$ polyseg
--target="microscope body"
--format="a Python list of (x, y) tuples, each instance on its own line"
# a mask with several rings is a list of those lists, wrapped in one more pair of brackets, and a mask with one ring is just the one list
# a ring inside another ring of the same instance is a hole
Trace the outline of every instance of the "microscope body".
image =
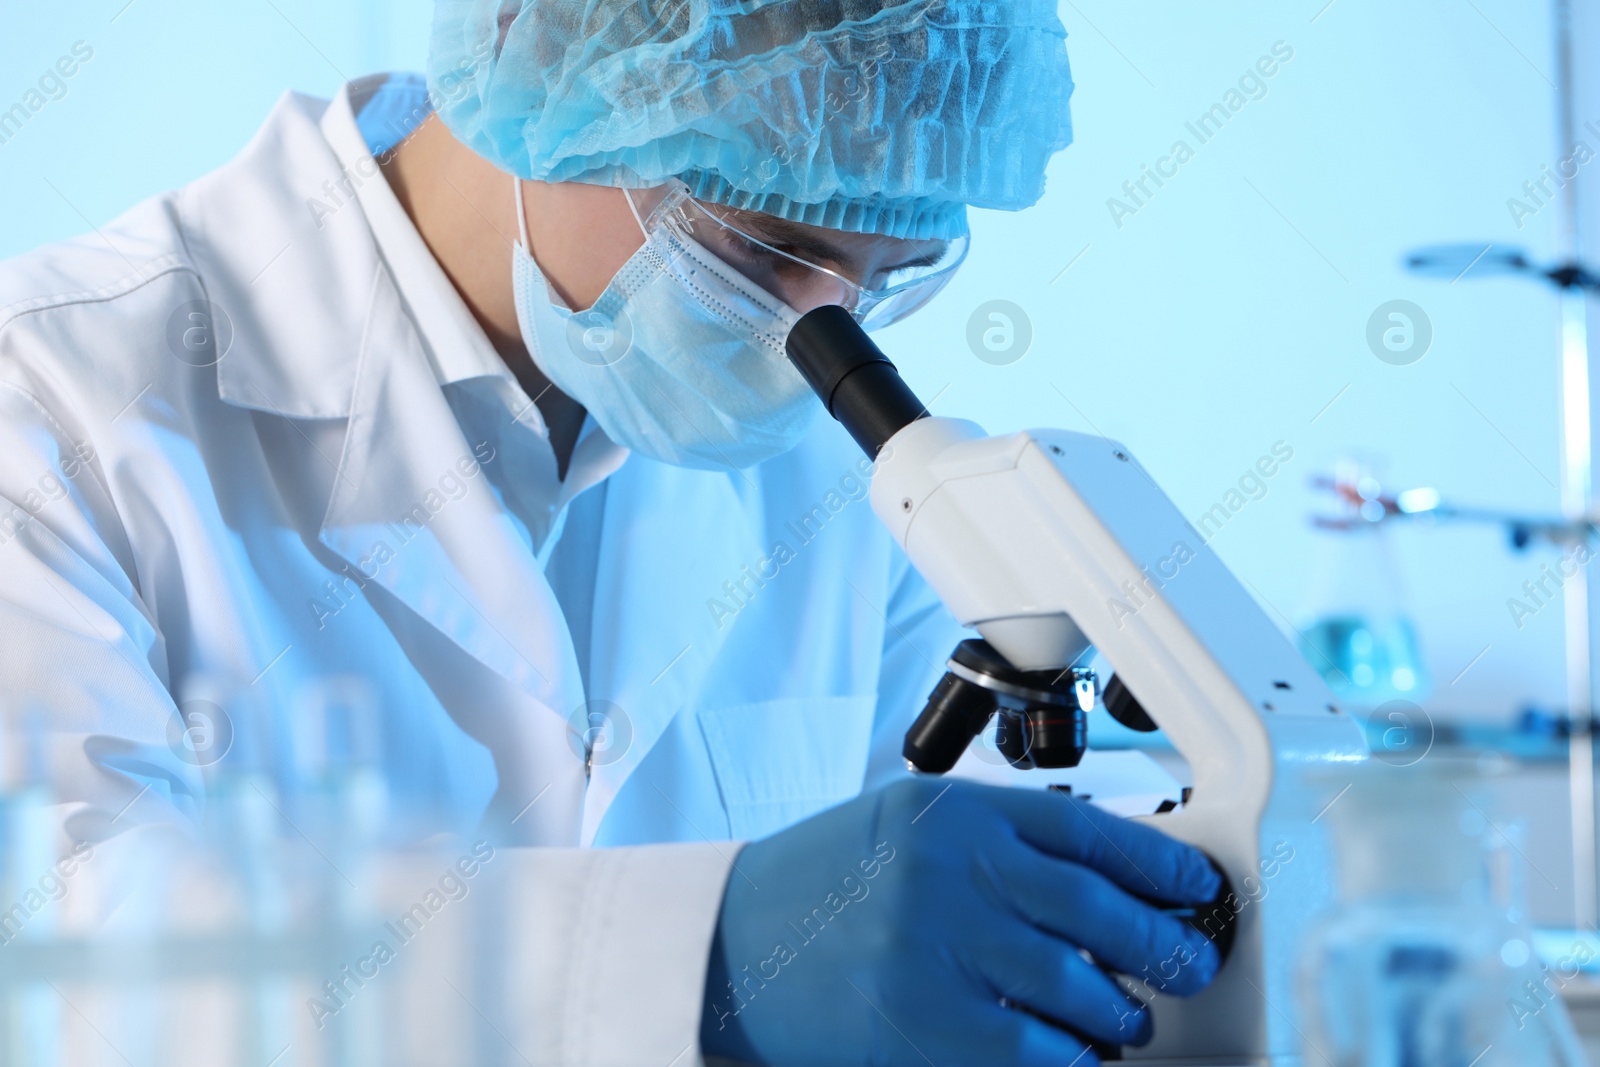
[(1187, 1001), (1163, 996), (1160, 970), (1131, 978), (1135, 995), (1152, 1002), (1157, 1034), (1151, 1045), (1122, 1053), (1130, 1061), (1170, 1064), (1283, 1065), (1300, 1062), (1291, 974), (1310, 919), (1330, 902), (1329, 844), (1318, 824), (1328, 766), (1367, 758), (1361, 731), (1315, 673), (1126, 449), (1104, 438), (1050, 429), (989, 438), (973, 423), (927, 416), (904, 426), (882, 451), (871, 489), (871, 505), (948, 608), (1021, 671), (1066, 668), (1091, 645), (1103, 654), (1193, 770), (1193, 794), (1182, 808), (1144, 820), (1212, 855), (1231, 881), (1236, 926), (1231, 954), (1211, 988)]
[[(958, 649), (906, 744), (907, 761), (924, 770), (945, 771), (988, 718), (982, 690), (1020, 695), (1013, 705), (1060, 724), (1065, 694), (1084, 695), (1081, 679), (1068, 679), (1092, 646), (1110, 662), (1120, 685), (1189, 764), (1194, 786), (1184, 806), (1143, 820), (1209, 854), (1230, 883), (1222, 904), (1199, 909), (1188, 921), (1208, 931), (1225, 914), (1225, 929), (1213, 935), (1227, 953), (1215, 981), (1199, 995), (1181, 1000), (1160, 992), (1185, 962), (1177, 957), (1122, 980), (1132, 995), (1151, 1005), (1156, 1036), (1146, 1047), (1121, 1049), (1124, 1061), (1171, 1067), (1299, 1067), (1301, 1060), (1293, 978), (1297, 955), (1315, 916), (1332, 901), (1331, 844), (1318, 820), (1325, 809), (1331, 768), (1363, 762), (1369, 754), (1360, 727), (1127, 449), (1102, 437), (1048, 429), (991, 437), (972, 422), (931, 416), (846, 309), (822, 306), (803, 315), (788, 337), (787, 353), (830, 412), (877, 463), (869, 497), (876, 513), (956, 619), (980, 632), (988, 647)], [(1063, 754), (1075, 763), (1072, 733), (1057, 726)], [(954, 682), (967, 683), (968, 707), (950, 697)], [(948, 730), (925, 729), (944, 711)], [(924, 745), (930, 733), (943, 733), (944, 741)]]

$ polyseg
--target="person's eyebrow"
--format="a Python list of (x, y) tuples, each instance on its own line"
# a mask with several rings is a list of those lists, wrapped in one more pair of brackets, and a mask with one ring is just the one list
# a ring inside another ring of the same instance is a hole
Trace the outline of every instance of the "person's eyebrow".
[[(728, 220), (775, 246), (784, 246), (836, 264), (847, 274), (859, 274), (859, 261), (855, 256), (808, 228), (788, 220), (753, 212), (738, 212)], [(915, 267), (928, 266), (938, 263), (946, 250), (942, 248), (878, 269), (883, 273)]]
[[(782, 243), (823, 256), (839, 264), (849, 274), (859, 273), (858, 260), (852, 255), (809, 232), (801, 232), (782, 239)], [(941, 261), (947, 249), (947, 244), (934, 251), (927, 252), (878, 269), (875, 273), (886, 274), (905, 269), (935, 265)], [(787, 220), (777, 220), (788, 228)]]
[(809, 230), (787, 220), (765, 216), (754, 218), (747, 217), (741, 220), (758, 236), (772, 244), (807, 253), (820, 259), (836, 264), (847, 273), (857, 273), (859, 264), (855, 257), (844, 249)]
[(943, 247), (937, 250), (881, 269), (888, 272), (916, 267), (932, 266), (940, 262), (947, 249)]

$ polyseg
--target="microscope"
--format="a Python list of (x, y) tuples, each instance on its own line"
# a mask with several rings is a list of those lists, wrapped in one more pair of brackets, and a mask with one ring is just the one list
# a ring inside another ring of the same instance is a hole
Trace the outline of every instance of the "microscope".
[[(1164, 995), (1159, 969), (1119, 980), (1152, 1011), (1156, 1035), (1148, 1046), (1101, 1052), (1149, 1067), (1288, 1067), (1302, 1063), (1292, 972), (1310, 922), (1333, 899), (1330, 845), (1318, 820), (1328, 801), (1330, 772), (1368, 757), (1362, 730), (1126, 447), (1104, 438), (1052, 429), (991, 437), (970, 421), (931, 416), (847, 310), (827, 305), (804, 314), (787, 338), (788, 355), (831, 413), (878, 464), (869, 493), (873, 509), (950, 612), (982, 637), (961, 642), (904, 743), (905, 759), (919, 773), (944, 774), (992, 720), (997, 748), (1017, 767), (1075, 767), (1086, 749), (1085, 717), (1098, 699), (1125, 726), (1162, 730), (1192, 771), (1193, 787), (1181, 807), (1141, 819), (1205, 851), (1224, 873), (1227, 888), (1217, 902), (1184, 917), (1216, 940), (1226, 960), (1210, 988), (1187, 1000)], [(1114, 673), (1104, 686), (1082, 665), (1096, 649)]]

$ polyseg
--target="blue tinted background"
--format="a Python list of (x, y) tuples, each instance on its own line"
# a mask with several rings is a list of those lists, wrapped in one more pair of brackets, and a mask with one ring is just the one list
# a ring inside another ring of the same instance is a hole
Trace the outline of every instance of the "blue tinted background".
[[(1340, 541), (1310, 528), (1308, 515), (1328, 505), (1306, 481), (1353, 450), (1374, 459), (1395, 483), (1430, 483), (1463, 502), (1551, 512), (1556, 508), (1555, 306), (1549, 295), (1517, 282), (1426, 282), (1398, 270), (1402, 249), (1456, 239), (1515, 240), (1546, 256), (1556, 247), (1556, 207), (1543, 208), (1518, 231), (1505, 202), (1558, 157), (1552, 118), (1554, 64), (1546, 5), (1499, 0), (1234, 2), (1226, 5), (1071, 0), (1062, 7), (1076, 79), (1076, 145), (1055, 160), (1045, 201), (1024, 215), (977, 213), (971, 263), (935, 305), (882, 339), (936, 412), (974, 417), (995, 431), (1042, 423), (1110, 435), (1128, 444), (1192, 519), (1217, 502), (1280, 440), (1295, 456), (1211, 543), (1284, 622), (1311, 612), (1313, 576)], [(376, 68), (421, 68), (430, 7), (426, 0), (257, 0), (225, 5), (190, 0), (33, 4), (9, 1), (0, 38), (0, 110), (18, 101), (80, 40), (94, 56), (0, 151), (0, 255), (99, 226), (139, 199), (192, 179), (235, 153), (285, 89), (328, 95), (344, 80)], [(1518, 629), (1505, 604), (1554, 552), (1513, 555), (1493, 528), (1402, 529), (1391, 539), (1435, 691), (1425, 704), (1438, 715), (1507, 718), (1525, 702), (1562, 703), (1560, 609), (1542, 611)], [(1366, 321), (1379, 304), (1400, 297), (1424, 307), (1436, 333), (1427, 357), (1406, 368), (1381, 363), (1365, 345)], [(974, 311), (995, 298), (1018, 304), (1032, 329), (1027, 354), (1006, 367), (980, 362), (965, 340)], [(1294, 53), (1205, 145), (1186, 129), (1278, 43)], [(1119, 225), (1106, 202), (1184, 139), (1195, 155)]]

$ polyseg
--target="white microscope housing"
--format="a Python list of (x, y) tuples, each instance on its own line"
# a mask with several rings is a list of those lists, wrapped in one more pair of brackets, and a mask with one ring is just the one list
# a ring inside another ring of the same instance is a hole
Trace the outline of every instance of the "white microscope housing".
[(1124, 1048), (1124, 1060), (1151, 1064), (1284, 1067), (1301, 1063), (1292, 981), (1296, 957), (1312, 918), (1332, 901), (1329, 842), (1319, 824), (1329, 765), (1361, 762), (1368, 755), (1361, 729), (1272, 621), (1124, 446), (1104, 438), (1051, 429), (990, 437), (972, 422), (927, 416), (885, 359), (841, 308), (822, 308), (805, 315), (789, 339), (790, 355), (832, 412), (879, 463), (869, 496), (875, 511), (946, 606), (1019, 671), (1065, 671), (1096, 648), (1191, 768), (1194, 788), (1184, 806), (1144, 820), (1208, 853), (1231, 882), (1232, 947), (1215, 981), (1202, 994), (1183, 1000), (1162, 995), (1160, 974), (1124, 977), (1132, 993), (1151, 1003), (1156, 1037), (1144, 1048)]

